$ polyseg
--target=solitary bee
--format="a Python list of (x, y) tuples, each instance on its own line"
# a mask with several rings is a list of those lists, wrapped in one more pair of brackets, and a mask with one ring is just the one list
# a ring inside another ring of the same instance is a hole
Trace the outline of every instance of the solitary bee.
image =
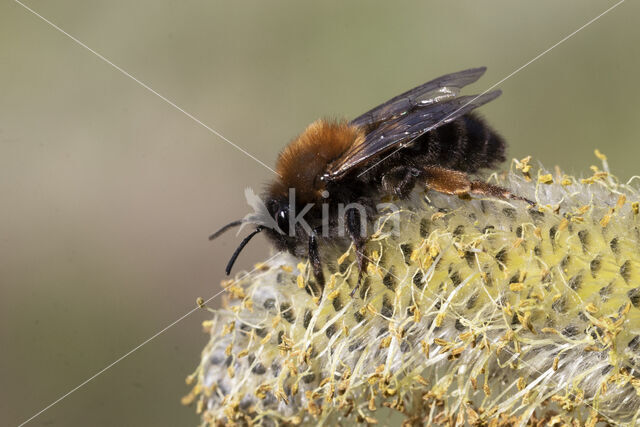
[[(364, 215), (376, 212), (375, 201), (387, 196), (406, 199), (417, 185), (446, 194), (464, 196), (471, 194), (530, 202), (504, 188), (473, 179), (467, 176), (504, 161), (505, 141), (479, 117), (470, 111), (495, 99), (502, 93), (498, 90), (479, 95), (459, 96), (460, 89), (478, 80), (487, 68), (481, 67), (441, 76), (397, 96), (350, 121), (317, 120), (311, 124), (279, 154), (276, 170), (279, 176), (269, 186), (262, 198), (273, 227), (262, 223), (242, 241), (232, 256), (225, 270), (228, 275), (239, 254), (252, 237), (263, 231), (278, 250), (285, 250), (298, 257), (309, 257), (317, 284), (322, 288), (324, 283), (319, 243), (335, 243), (340, 240), (353, 243), (359, 268), (358, 284), (367, 264), (365, 245), (367, 239)], [(238, 220), (225, 226), (209, 238), (214, 239), (225, 231), (246, 221)]]

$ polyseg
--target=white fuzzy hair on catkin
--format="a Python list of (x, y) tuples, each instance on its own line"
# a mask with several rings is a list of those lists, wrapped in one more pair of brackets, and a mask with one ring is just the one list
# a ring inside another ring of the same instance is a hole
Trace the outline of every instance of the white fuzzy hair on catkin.
[[(617, 182), (607, 171), (594, 168), (594, 175), (582, 180), (542, 170), (532, 179), (526, 162), (517, 162), (513, 172), (492, 176), (490, 180), (538, 203), (532, 209), (526, 203), (484, 199), (465, 200), (428, 191), (415, 193), (410, 201), (398, 202), (401, 212), (381, 214), (366, 247), (371, 262), (359, 290), (351, 297), (358, 273), (352, 248), (325, 247), (322, 252), (327, 280), (322, 296), (313, 294), (313, 276), (307, 263), (282, 252), (250, 273), (227, 282), (229, 302), (204, 324), (211, 337), (196, 373), (187, 379), (194, 386), (184, 403), (196, 402), (203, 424), (328, 424), (376, 423), (382, 407), (402, 415), (406, 423), (420, 425), (523, 425), (539, 423), (635, 424), (640, 412), (640, 235), (637, 188)], [(400, 215), (400, 233), (391, 230), (392, 215)]]

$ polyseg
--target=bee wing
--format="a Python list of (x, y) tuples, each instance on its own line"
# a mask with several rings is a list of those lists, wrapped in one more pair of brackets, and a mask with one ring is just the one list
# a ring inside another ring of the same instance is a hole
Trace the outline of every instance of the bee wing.
[(381, 154), (394, 148), (399, 149), (409, 144), (418, 137), (427, 132), (468, 113), (472, 110), (496, 98), (502, 93), (499, 89), (485, 94), (464, 96), (424, 105), (419, 105), (397, 118), (384, 123), (366, 135), (363, 141), (350, 147), (344, 154), (330, 165), (325, 175), (325, 179), (332, 180), (340, 178), (355, 167), (359, 166), (374, 156)]
[(437, 78), (414, 88), (401, 94), (370, 110), (351, 121), (351, 124), (355, 126), (369, 126), (398, 117), (411, 110), (418, 107), (440, 102), (447, 99), (455, 98), (461, 89), (461, 88), (478, 80), (486, 71), (486, 67), (479, 67), (448, 74)]

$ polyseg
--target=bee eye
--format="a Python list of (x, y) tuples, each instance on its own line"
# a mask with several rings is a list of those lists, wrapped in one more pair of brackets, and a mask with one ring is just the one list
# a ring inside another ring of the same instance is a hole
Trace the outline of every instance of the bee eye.
[(276, 220), (278, 227), (283, 233), (288, 234), (289, 232), (289, 225), (288, 210), (286, 209), (281, 209), (277, 212), (276, 216)]

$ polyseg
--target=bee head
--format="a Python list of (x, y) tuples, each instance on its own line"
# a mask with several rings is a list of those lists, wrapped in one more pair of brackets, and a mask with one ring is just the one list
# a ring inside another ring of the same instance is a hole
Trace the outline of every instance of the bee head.
[(272, 195), (264, 198), (265, 203), (270, 219), (270, 226), (264, 227), (265, 235), (278, 250), (286, 251), (297, 256), (306, 256), (306, 251), (309, 231), (301, 224), (298, 212), (301, 212), (301, 207), (296, 205), (292, 205), (293, 201), (286, 197)]

